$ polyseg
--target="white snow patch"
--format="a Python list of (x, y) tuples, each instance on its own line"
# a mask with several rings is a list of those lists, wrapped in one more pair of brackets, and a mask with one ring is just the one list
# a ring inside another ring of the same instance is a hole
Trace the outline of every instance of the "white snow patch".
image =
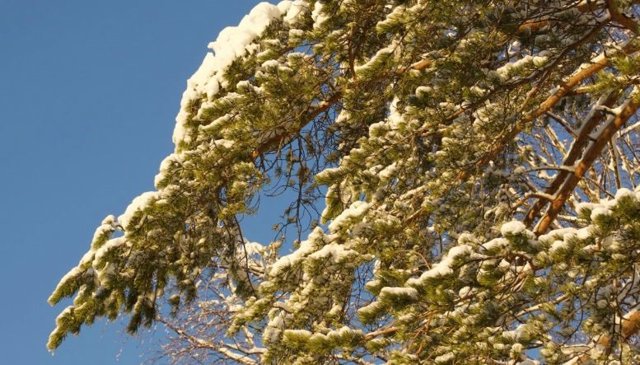
[(546, 234), (539, 237), (540, 242), (541, 241), (547, 241), (555, 239), (567, 239), (572, 237), (576, 235), (577, 231), (576, 229), (571, 227), (566, 227), (568, 228), (561, 228), (553, 230)]
[(317, 1), (316, 0), (311, 16), (314, 22), (314, 26), (313, 24), (314, 29), (316, 29), (322, 26), (322, 24), (326, 22), (329, 18), (327, 15), (323, 14), (324, 4), (323, 2)]
[(514, 220), (506, 223), (501, 226), (501, 234), (504, 236), (514, 235), (518, 235), (522, 233), (526, 230), (526, 226), (520, 221), (518, 221)]
[(576, 211), (579, 215), (586, 214), (586, 213), (594, 208), (595, 204), (588, 202), (581, 202), (576, 205)]
[(283, 1), (278, 6), (264, 2), (257, 4), (241, 21), (238, 26), (228, 27), (222, 30), (215, 41), (208, 44), (212, 52), (207, 53), (201, 65), (187, 82), (187, 87), (183, 94), (181, 102), (181, 109), (176, 118), (176, 124), (173, 135), (173, 141), (177, 147), (180, 142), (191, 142), (187, 134), (186, 125), (190, 114), (189, 107), (192, 102), (204, 96), (210, 99), (218, 93), (221, 86), (227, 86), (223, 76), (224, 72), (234, 60), (245, 55), (251, 43), (262, 34), (269, 24), (275, 19), (287, 14), (290, 6), (291, 1)]
[(346, 209), (330, 223), (328, 229), (332, 232), (336, 232), (345, 226), (348, 226), (348, 221), (362, 217), (370, 207), (369, 203), (362, 201), (355, 201)]
[(496, 72), (501, 81), (506, 81), (519, 69), (526, 66), (532, 66), (536, 68), (542, 67), (548, 62), (548, 58), (544, 52), (542, 52), (538, 55), (534, 56), (528, 55), (521, 58), (513, 62), (508, 63), (497, 69), (496, 68)]
[(550, 248), (550, 252), (553, 254), (554, 253), (556, 253), (561, 250), (567, 249), (568, 245), (568, 242), (564, 240), (558, 240), (554, 241)]
[(576, 237), (581, 240), (585, 240), (592, 236), (592, 233), (590, 228), (588, 227), (583, 227), (585, 228), (578, 229), (576, 232)]
[(374, 55), (365, 63), (361, 65), (355, 67), (354, 70), (356, 74), (360, 75), (368, 69), (369, 69), (375, 64), (387, 58), (392, 54), (393, 54), (397, 47), (397, 43), (393, 42), (385, 47), (377, 51), (375, 55)]
[(119, 237), (108, 240), (105, 244), (95, 251), (94, 264), (92, 265), (96, 266), (101, 265), (104, 259), (104, 256), (114, 249), (121, 246), (127, 242), (123, 237)]
[(611, 211), (608, 207), (604, 206), (596, 206), (591, 212), (590, 219), (593, 221), (602, 216), (603, 217), (611, 215)]
[(621, 188), (616, 192), (615, 199), (617, 200), (622, 199), (626, 197), (631, 197), (629, 198), (635, 199), (635, 193), (630, 190), (625, 188)]
[(400, 297), (404, 297), (413, 299), (417, 299), (418, 295), (418, 291), (414, 288), (402, 287), (385, 287), (381, 289), (379, 297), (382, 299), (387, 298)]
[(184, 159), (182, 154), (173, 153), (168, 156), (161, 162), (158, 174), (154, 177), (154, 186), (157, 188), (167, 177), (169, 173), (170, 169), (173, 164), (181, 164)]
[(302, 0), (296, 0), (291, 2), (285, 14), (283, 21), (290, 26), (294, 25), (297, 21), (305, 12), (307, 8), (306, 1)]
[(451, 352), (446, 354), (438, 356), (434, 359), (434, 362), (437, 364), (443, 364), (451, 362), (455, 357), (454, 353)]
[(348, 260), (357, 254), (357, 252), (346, 248), (342, 245), (333, 243), (328, 245), (324, 246), (319, 250), (308, 256), (310, 260), (312, 260), (321, 261), (319, 260), (325, 261), (330, 260), (336, 263), (340, 263)]
[(500, 237), (501, 238), (496, 238), (489, 241), (483, 244), (482, 245), (483, 248), (489, 251), (494, 251), (509, 246), (509, 242), (507, 239)]
[(113, 215), (109, 215), (104, 219), (99, 227), (95, 230), (91, 246), (94, 250), (98, 244), (102, 244), (103, 240), (106, 236), (111, 234), (115, 229), (117, 223), (116, 219)]
[(268, 60), (262, 63), (261, 68), (269, 69), (270, 68), (277, 68), (280, 66), (280, 62), (278, 60), (272, 59), (270, 60)]
[(133, 199), (123, 214), (118, 217), (118, 222), (126, 229), (129, 225), (131, 220), (136, 213), (143, 210), (155, 201), (159, 199), (161, 195), (160, 193), (155, 191), (146, 192)]
[(458, 257), (470, 254), (472, 252), (472, 248), (467, 245), (460, 245), (451, 248), (442, 258), (439, 262), (434, 265), (431, 269), (426, 271), (418, 278), (412, 278), (407, 281), (407, 285), (413, 287), (425, 285), (427, 280), (451, 274), (453, 273), (453, 267), (454, 262)]
[(306, 240), (302, 241), (299, 248), (292, 253), (288, 255), (280, 257), (271, 267), (269, 271), (269, 278), (275, 278), (285, 273), (285, 271), (298, 265), (303, 261), (303, 259), (318, 249), (318, 245), (323, 243), (323, 234), (322, 229), (318, 227), (313, 231)]

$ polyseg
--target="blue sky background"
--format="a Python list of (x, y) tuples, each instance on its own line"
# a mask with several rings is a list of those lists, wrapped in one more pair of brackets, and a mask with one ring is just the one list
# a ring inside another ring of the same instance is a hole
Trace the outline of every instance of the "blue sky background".
[(121, 325), (100, 323), (83, 330), (80, 337), (69, 337), (52, 357), (46, 350), (45, 343), (57, 315), (67, 303), (51, 308), (45, 301), (61, 276), (74, 266), (87, 249), (94, 230), (105, 215), (121, 213), (134, 196), (153, 188), (153, 179), (162, 158), (172, 151), (171, 136), (180, 98), (188, 77), (196, 70), (206, 51), (206, 46), (223, 27), (236, 24), (258, 1), (250, 0), (139, 0), (135, 1), (25, 0), (0, 0), (0, 135), (3, 140), (0, 144), (0, 227), (2, 231), (0, 246), (2, 289), (0, 300), (0, 350), (3, 364), (140, 364), (152, 348), (123, 334)]

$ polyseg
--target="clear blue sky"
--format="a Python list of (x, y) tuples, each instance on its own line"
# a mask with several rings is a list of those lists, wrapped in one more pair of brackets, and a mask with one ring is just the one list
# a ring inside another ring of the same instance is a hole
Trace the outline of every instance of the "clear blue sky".
[(98, 324), (83, 330), (80, 337), (69, 337), (53, 357), (45, 349), (46, 337), (53, 327), (56, 315), (65, 305), (49, 308), (46, 299), (62, 275), (75, 265), (87, 248), (95, 227), (107, 213), (120, 214), (133, 197), (150, 189), (160, 161), (172, 150), (171, 136), (180, 98), (187, 78), (195, 71), (206, 51), (206, 46), (224, 26), (235, 25), (258, 0), (138, 0), (134, 1), (38, 0), (0, 0), (0, 136), (1, 188), (0, 225), (3, 233), (0, 242), (2, 293), (0, 299), (0, 343), (1, 363), (30, 365), (51, 364), (139, 364), (146, 345), (127, 339), (119, 324)]

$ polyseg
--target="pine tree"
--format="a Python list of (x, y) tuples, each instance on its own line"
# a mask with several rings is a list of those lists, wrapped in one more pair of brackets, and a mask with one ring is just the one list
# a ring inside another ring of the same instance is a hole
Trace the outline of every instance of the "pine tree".
[[(377, 364), (537, 364), (640, 363), (640, 264), (640, 179), (639, 89), (640, 73), (639, 2), (632, 0), (433, 1), (421, 0), (299, 0), (257, 5), (238, 26), (223, 30), (184, 92), (173, 138), (176, 150), (162, 162), (153, 191), (137, 196), (120, 217), (108, 216), (97, 229), (89, 250), (49, 297), (51, 305), (71, 296), (74, 302), (59, 315), (47, 346), (52, 350), (95, 318), (128, 316), (130, 333), (159, 321), (177, 335), (166, 349), (179, 360), (185, 355), (242, 364)], [(260, 212), (260, 199), (273, 194), (289, 200), (281, 221), (276, 221), (277, 240), (255, 243), (245, 239), (240, 218)], [(284, 255), (282, 245), (294, 244), (294, 252)]]

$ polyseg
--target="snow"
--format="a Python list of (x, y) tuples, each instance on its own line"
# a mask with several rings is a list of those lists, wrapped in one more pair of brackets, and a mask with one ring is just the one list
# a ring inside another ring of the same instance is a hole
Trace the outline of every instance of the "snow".
[(600, 217), (605, 217), (610, 215), (611, 211), (608, 207), (604, 206), (596, 206), (596, 207), (592, 209), (590, 217), (591, 220), (594, 221)]
[(177, 164), (181, 164), (184, 159), (183, 155), (178, 153), (173, 153), (168, 156), (161, 162), (158, 174), (154, 177), (154, 186), (158, 189), (160, 184), (165, 180), (168, 175), (170, 169), (172, 165)]
[(375, 55), (374, 55), (365, 63), (361, 65), (355, 66), (354, 70), (357, 75), (361, 75), (378, 63), (383, 61), (389, 57), (396, 50), (397, 46), (396, 42), (392, 42), (391, 44), (377, 51)]
[(391, 103), (389, 109), (389, 114), (388, 118), (389, 124), (391, 128), (397, 128), (404, 120), (403, 116), (402, 115), (398, 109), (398, 104), (400, 100), (398, 97), (394, 97), (394, 98)]
[(501, 226), (501, 233), (503, 236), (518, 235), (526, 231), (526, 227), (521, 221), (517, 221), (515, 220), (506, 223)]
[(360, 337), (364, 336), (362, 330), (355, 330), (345, 326), (344, 326), (336, 330), (331, 330), (326, 334), (318, 333), (314, 333), (309, 339), (310, 342), (322, 345), (327, 344), (335, 344), (339, 345), (341, 341), (348, 340), (349, 338)]
[(580, 215), (586, 214), (589, 210), (590, 211), (594, 208), (595, 204), (588, 202), (581, 202), (576, 205), (576, 212)]
[[(74, 279), (84, 272), (84, 270), (79, 267), (74, 267), (62, 277), (58, 284), (53, 292), (54, 294), (58, 292), (62, 287), (66, 286), (69, 281)], [(49, 300), (50, 301), (51, 301), (51, 297), (53, 297), (53, 293)]]
[(615, 199), (618, 200), (628, 197), (633, 199), (637, 198), (636, 197), (635, 193), (630, 190), (625, 188), (621, 188), (616, 192)]
[(496, 68), (496, 72), (501, 81), (507, 81), (518, 70), (523, 67), (528, 66), (532, 66), (538, 68), (544, 66), (548, 61), (548, 57), (542, 52), (538, 55), (534, 56), (528, 55), (521, 58), (515, 61), (508, 63), (497, 69)]
[(485, 95), (488, 91), (489, 90), (484, 89), (474, 85), (469, 90), (472, 94), (478, 97), (481, 97)]
[(554, 241), (550, 248), (550, 252), (552, 253), (556, 253), (560, 251), (565, 250), (568, 248), (568, 242), (563, 240), (557, 240), (555, 241)]
[(468, 287), (470, 286), (465, 286), (459, 290), (458, 295), (460, 298), (464, 298), (468, 296), (468, 295), (472, 293), (472, 288)]
[(513, 56), (520, 53), (521, 52), (522, 44), (519, 40), (515, 40), (509, 45), (507, 53), (511, 56)]
[(206, 125), (202, 125), (198, 127), (200, 131), (209, 132), (209, 131), (218, 130), (222, 129), (228, 123), (233, 120), (233, 116), (228, 114), (226, 114), (212, 121), (208, 124)]
[(350, 226), (349, 222), (355, 219), (359, 219), (363, 215), (364, 215), (369, 208), (370, 204), (362, 201), (355, 201), (329, 224), (329, 230), (332, 232), (336, 232), (342, 229), (342, 228)]
[(455, 357), (454, 353), (451, 352), (446, 354), (438, 356), (434, 359), (434, 362), (437, 364), (445, 364), (451, 362)]
[(317, 227), (309, 236), (306, 240), (302, 241), (299, 248), (289, 255), (283, 256), (276, 261), (271, 267), (269, 273), (269, 277), (274, 278), (283, 275), (288, 269), (300, 264), (305, 257), (317, 250), (317, 244), (322, 242), (323, 233), (321, 228)]
[(418, 292), (415, 288), (399, 287), (385, 287), (381, 289), (380, 294), (381, 299), (397, 297), (398, 298), (407, 298), (416, 299), (418, 296)]
[(518, 341), (522, 339), (527, 333), (527, 325), (525, 324), (521, 324), (512, 331), (504, 331), (502, 334), (503, 337), (509, 339), (513, 341)]
[(285, 312), (277, 312), (269, 322), (263, 333), (263, 341), (268, 344), (269, 343), (273, 343), (277, 342), (285, 327)]
[(95, 253), (95, 252), (92, 248), (84, 254), (80, 261), (78, 265), (79, 268), (84, 268), (89, 267), (94, 259)]
[(472, 248), (467, 245), (460, 245), (451, 248), (444, 257), (429, 270), (425, 271), (419, 278), (412, 278), (407, 281), (407, 285), (413, 287), (420, 286), (424, 286), (428, 280), (439, 277), (452, 274), (453, 270), (452, 266), (458, 257), (470, 254), (472, 252)]
[(326, 261), (331, 260), (332, 262), (339, 263), (347, 261), (355, 256), (359, 255), (357, 252), (346, 248), (342, 245), (333, 243), (323, 247), (319, 250), (308, 256), (309, 259), (315, 261)]
[(313, 26), (315, 30), (316, 29), (322, 26), (322, 24), (326, 22), (329, 18), (327, 15), (323, 14), (324, 5), (325, 4), (319, 1), (315, 1), (314, 8), (311, 14), (312, 20), (313, 18), (314, 24)]
[(407, 9), (404, 5), (392, 6), (388, 5), (389, 8), (393, 8), (393, 10), (387, 15), (385, 19), (379, 22), (376, 26), (376, 31), (381, 33), (385, 32), (385, 28), (387, 28), (395, 24), (402, 22), (402, 19), (405, 14)]
[(640, 121), (637, 122), (621, 130), (619, 133), (620, 136), (623, 136), (634, 130), (639, 128), (640, 126)]
[(96, 249), (100, 245), (102, 244), (103, 240), (107, 239), (110, 234), (114, 231), (116, 223), (116, 219), (113, 215), (109, 215), (104, 219), (99, 227), (95, 231), (92, 240), (92, 246), (91, 244), (92, 249)]
[(483, 244), (482, 247), (488, 251), (494, 251), (509, 246), (509, 241), (504, 238), (500, 237), (489, 241)]
[(94, 266), (101, 266), (103, 263), (105, 255), (114, 249), (123, 245), (127, 242), (123, 237), (118, 237), (112, 239), (108, 241), (101, 247), (95, 251)]
[(222, 147), (226, 149), (229, 149), (233, 147), (235, 143), (234, 141), (225, 139), (218, 139), (212, 142), (217, 147)]
[(272, 60), (268, 60), (262, 63), (261, 67), (266, 69), (271, 68), (277, 68), (280, 66), (280, 62), (278, 60), (270, 59)]
[(379, 301), (374, 301), (369, 304), (365, 306), (358, 309), (357, 312), (361, 319), (366, 320), (375, 316), (383, 310), (385, 306)]
[(384, 182), (388, 181), (396, 174), (397, 168), (397, 162), (394, 162), (380, 171), (377, 176)]
[(423, 98), (427, 96), (433, 92), (434, 91), (433, 87), (429, 86), (420, 86), (416, 88), (415, 93), (419, 98)]
[(552, 241), (558, 239), (563, 239), (571, 237), (576, 235), (577, 231), (575, 228), (567, 227), (569, 228), (561, 228), (553, 230), (544, 235), (541, 235), (539, 238), (540, 241)]
[(173, 135), (173, 140), (177, 149), (181, 142), (191, 143), (190, 138), (187, 133), (186, 126), (190, 113), (188, 109), (193, 101), (199, 99), (204, 95), (209, 99), (213, 98), (219, 91), (221, 86), (226, 86), (226, 82), (223, 76), (224, 72), (234, 60), (245, 55), (251, 43), (264, 32), (267, 27), (273, 20), (286, 14), (290, 15), (291, 1), (283, 1), (278, 6), (264, 2), (257, 4), (241, 21), (238, 26), (228, 27), (222, 30), (215, 41), (211, 42), (208, 47), (212, 51), (206, 55), (201, 65), (187, 82), (187, 87), (183, 94), (181, 102), (181, 109), (176, 118), (176, 124)]
[(294, 25), (302, 15), (306, 12), (307, 8), (306, 1), (302, 0), (296, 0), (290, 3), (284, 17), (284, 22), (290, 26)]
[[(258, 242), (249, 241), (245, 241), (243, 249), (243, 251), (246, 251), (247, 256), (256, 255), (261, 255), (265, 254), (265, 249), (266, 251), (267, 247)], [(244, 252), (242, 252), (243, 257), (244, 256)]]
[(623, 110), (625, 108), (626, 104), (622, 104), (615, 108), (611, 108), (605, 105), (598, 105), (594, 107), (595, 110), (604, 112), (615, 116), (619, 116)]
[(129, 228), (130, 223), (135, 214), (147, 208), (152, 203), (160, 198), (161, 194), (155, 191), (149, 191), (151, 192), (146, 192), (133, 199), (133, 200), (126, 209), (124, 213), (118, 217), (118, 221), (125, 229)]
[(308, 339), (312, 336), (312, 332), (308, 331), (309, 330), (297, 329), (289, 329), (285, 331), (284, 336), (287, 337), (292, 337), (304, 339)]
[(341, 124), (345, 124), (349, 121), (351, 117), (351, 113), (345, 109), (341, 109), (340, 112), (336, 118), (334, 122), (334, 123), (338, 125)]

